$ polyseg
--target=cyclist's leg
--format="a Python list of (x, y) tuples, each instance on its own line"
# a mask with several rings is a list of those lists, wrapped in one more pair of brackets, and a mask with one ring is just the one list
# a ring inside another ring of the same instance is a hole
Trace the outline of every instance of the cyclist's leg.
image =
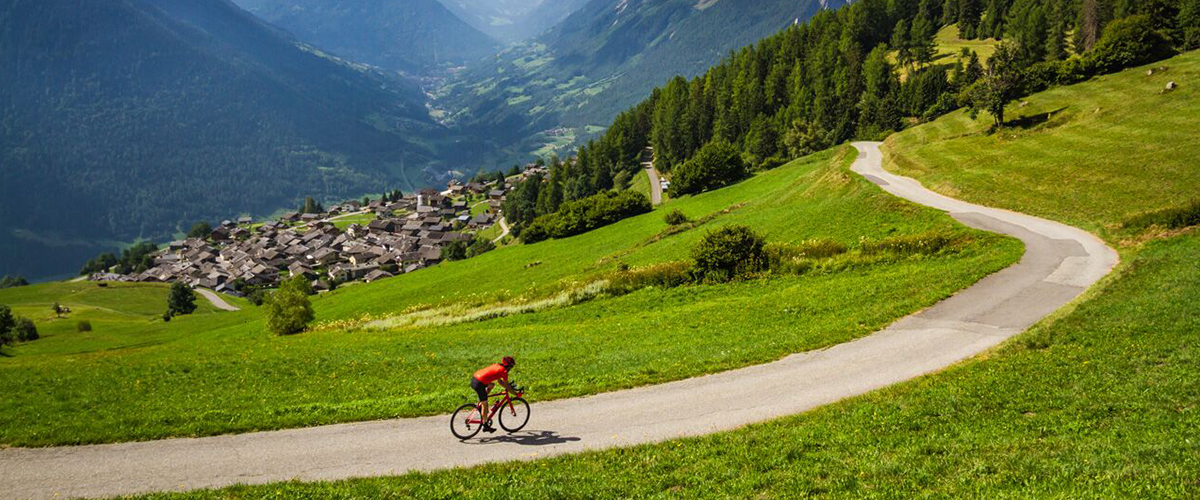
[(482, 425), (487, 426), (488, 418), (488, 392), (487, 385), (472, 377), (471, 380), (471, 386), (476, 392), (479, 402)]

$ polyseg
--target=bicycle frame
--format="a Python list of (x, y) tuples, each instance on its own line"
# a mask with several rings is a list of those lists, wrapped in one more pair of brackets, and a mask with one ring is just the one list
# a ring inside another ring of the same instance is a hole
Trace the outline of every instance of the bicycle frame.
[[(488, 421), (489, 423), (496, 418), (500, 409), (510, 404), (512, 396), (508, 391), (502, 391), (495, 394), (489, 394), (489, 399), (496, 397), (503, 397), (497, 401), (488, 412)], [(468, 418), (467, 423), (470, 424), (482, 424), (485, 422), (480, 418)], [(482, 403), (476, 405), (478, 409)], [(518, 394), (515, 396), (519, 397), (522, 395)]]

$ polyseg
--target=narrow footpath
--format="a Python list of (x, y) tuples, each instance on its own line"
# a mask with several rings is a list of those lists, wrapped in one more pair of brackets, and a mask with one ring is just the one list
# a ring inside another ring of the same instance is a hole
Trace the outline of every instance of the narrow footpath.
[[(1056, 222), (957, 201), (924, 189), (916, 181), (883, 171), (878, 143), (857, 143), (860, 154), (852, 169), (896, 196), (946, 211), (968, 226), (1017, 237), (1025, 243), (1026, 253), (1019, 263), (986, 278), (933, 307), (903, 319), (872, 335), (826, 349), (791, 355), (775, 362), (691, 379), (580, 398), (534, 404), (528, 430), (511, 436), (499, 435), (463, 443), (450, 436), (447, 416), (358, 423), (238, 435), (95, 446), (0, 450), (0, 499), (24, 499), (106, 496), (294, 480), (310, 481), (396, 474), (512, 460), (523, 460), (631, 445), (730, 430), (748, 424), (798, 413), (940, 370), (1004, 342), (1071, 301), (1115, 266), (1118, 255), (1092, 234)], [(696, 405), (696, 401), (721, 401), (719, 405)]]

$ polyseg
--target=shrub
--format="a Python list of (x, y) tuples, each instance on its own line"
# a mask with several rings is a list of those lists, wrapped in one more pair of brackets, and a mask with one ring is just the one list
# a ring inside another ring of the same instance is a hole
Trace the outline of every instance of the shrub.
[(939, 253), (953, 242), (951, 237), (937, 233), (924, 233), (920, 234), (895, 237), (877, 241), (863, 241), (861, 249), (863, 255), (873, 255), (886, 252), (901, 255), (933, 255)]
[(651, 286), (666, 288), (671, 288), (688, 284), (692, 279), (692, 267), (690, 263), (683, 261), (662, 263), (635, 269), (630, 269), (625, 265), (614, 274), (609, 277), (609, 292), (615, 294), (627, 293)]
[(768, 264), (763, 238), (747, 227), (738, 225), (725, 227), (708, 233), (692, 249), (691, 256), (695, 263), (694, 271), (696, 279), (708, 282), (724, 282), (739, 278), (744, 278), (764, 270)]
[(180, 282), (176, 282), (171, 285), (167, 306), (167, 311), (173, 316), (190, 314), (195, 311), (196, 307), (195, 301), (196, 299), (195, 294), (190, 287)]
[(1155, 225), (1168, 229), (1178, 229), (1196, 225), (1200, 225), (1200, 198), (1185, 206), (1166, 209), (1142, 215), (1129, 220), (1122, 224), (1125, 229), (1143, 229)]
[(491, 251), (496, 248), (495, 244), (490, 240), (481, 238), (475, 240), (467, 250), (467, 257), (473, 257), (478, 256)]
[(786, 164), (789, 160), (786, 158), (779, 156), (772, 156), (760, 162), (757, 168), (760, 171), (765, 171), (774, 169)]
[(680, 211), (676, 209), (669, 212), (664, 216), (664, 222), (669, 225), (674, 226), (686, 223), (690, 221), (688, 217)]
[(92, 331), (92, 326), (89, 320), (81, 320), (76, 323), (78, 333), (79, 332), (88, 332)]
[(263, 289), (259, 288), (255, 288), (247, 294), (247, 298), (250, 302), (256, 306), (262, 306), (267, 296), (267, 294)]
[(15, 325), (15, 319), (11, 312), (11, 310), (8, 306), (0, 304), (0, 346), (11, 345), (15, 338), (12, 330)]
[(460, 241), (454, 241), (442, 247), (441, 254), (442, 260), (453, 261), (458, 261), (467, 258), (467, 252), (466, 245)]
[(1156, 30), (1150, 17), (1145, 15), (1137, 15), (1115, 20), (1107, 25), (1102, 36), (1093, 49), (1086, 57), (1097, 71), (1107, 73), (1143, 64), (1164, 58), (1171, 54), (1172, 50), (1163, 35)]
[(295, 276), (283, 283), (279, 290), (272, 294), (266, 302), (267, 322), (268, 329), (273, 333), (280, 336), (300, 333), (306, 329), (309, 323), (315, 319), (315, 315), (308, 297), (311, 293), (312, 289), (307, 279), (302, 276)]
[(694, 157), (674, 169), (670, 191), (671, 197), (699, 193), (726, 186), (742, 179), (747, 175), (746, 166), (738, 150), (727, 141), (714, 140), (701, 148)]
[(551, 238), (566, 238), (612, 224), (626, 218), (650, 212), (653, 207), (645, 194), (634, 191), (607, 191), (582, 199), (563, 203), (557, 212), (539, 217), (521, 232), (521, 239), (526, 243), (534, 243)]
[(12, 331), (17, 340), (23, 342), (38, 340), (40, 336), (33, 321), (27, 318), (21, 317), (15, 318), (15, 324)]
[(173, 318), (173, 313), (169, 310), (167, 311), (166, 311), (162, 314), (161, 318), (163, 322), (170, 322)]
[(20, 287), (29, 285), (28, 281), (23, 276), (17, 276), (5, 275), (0, 281), (0, 289)]

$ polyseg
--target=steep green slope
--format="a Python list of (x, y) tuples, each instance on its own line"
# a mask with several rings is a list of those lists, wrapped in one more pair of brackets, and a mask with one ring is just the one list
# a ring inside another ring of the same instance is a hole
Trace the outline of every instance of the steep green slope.
[[(1195, 98), (1160, 95), (1145, 67), (1028, 97), (1031, 106), (1068, 107), (1062, 124), (989, 138), (979, 131), (985, 126), (955, 114), (889, 139), (892, 158), (903, 158), (927, 182), (946, 192), (1016, 210), (1033, 209), (1049, 217), (1100, 230), (1113, 245), (1124, 241), (1121, 266), (1076, 304), (988, 354), (940, 373), (800, 415), (712, 436), (530, 462), (497, 464), (473, 469), (329, 483), (292, 483), (146, 497), (160, 499), (255, 499), (293, 496), (327, 498), (491, 498), (519, 493), (522, 498), (989, 498), (1139, 498), (1192, 499), (1200, 485), (1200, 384), (1200, 318), (1194, 313), (1200, 305), (1200, 230), (1196, 227), (1138, 235), (1162, 237), (1142, 244), (1125, 241), (1132, 232), (1111, 229), (1129, 214), (1176, 207), (1181, 192), (1200, 193), (1200, 181), (1181, 159), (1190, 156), (1196, 127), (1157, 127), (1162, 108), (1186, 111)], [(1200, 58), (1191, 53), (1155, 65), (1182, 82)], [(1124, 113), (1090, 113), (1098, 102), (1129, 104)], [(1053, 171), (1035, 185), (1020, 183), (1022, 177)], [(981, 163), (990, 175), (967, 175)], [(1077, 105), (1090, 112), (1071, 116), (1069, 109)], [(1085, 162), (1075, 155), (1093, 151), (1114, 153), (1089, 155)], [(1138, 157), (1147, 150), (1160, 162)]]
[(385, 183), (399, 184), (401, 164), (416, 170), (430, 161), (429, 137), (445, 134), (428, 119), (419, 90), (412, 85), (317, 55), (225, 0), (145, 0), (55, 1), (13, 0), (0, 7), (0, 160), (0, 272), (36, 277), (75, 272), (84, 260), (112, 243), (140, 238), (164, 239), (198, 219), (220, 220), (242, 213), (269, 213), (306, 196), (343, 197), (379, 191)]
[(459, 19), (437, 0), (390, 0), (382, 1), (346, 0), (236, 0), (238, 4), (260, 17), (295, 34), (299, 38), (323, 50), (354, 61), (419, 75), (435, 73), (491, 55), (500, 49), (500, 45), (493, 39)]
[[(0, 411), (0, 444), (38, 445), (120, 441), (292, 427), (356, 420), (443, 413), (458, 404), (467, 392), (461, 381), (466, 373), (505, 353), (522, 359), (519, 380), (537, 388), (531, 396), (544, 400), (663, 382), (774, 360), (789, 353), (828, 346), (870, 333), (904, 315), (923, 308), (1017, 260), (1020, 243), (964, 229), (943, 214), (901, 202), (846, 171), (853, 151), (848, 148), (809, 157), (722, 190), (669, 202), (663, 208), (680, 210), (704, 224), (683, 232), (668, 231), (660, 210), (572, 238), (503, 248), (477, 257), (366, 285), (348, 286), (314, 300), (318, 320), (327, 326), (293, 337), (270, 337), (258, 309), (146, 324), (144, 330), (115, 333), (107, 342), (90, 342), (66, 333), (15, 347), (0, 362), (0, 383), (9, 388)], [(730, 224), (749, 224), (773, 242), (796, 242), (828, 237), (854, 248), (866, 241), (938, 231), (960, 241), (942, 253), (868, 259), (799, 275), (781, 275), (732, 284), (642, 289), (626, 295), (596, 297), (584, 303), (483, 321), (376, 329), (363, 322), (441, 306), (479, 309), (557, 295), (561, 290), (576, 290), (624, 264), (634, 267), (686, 259), (690, 248), (706, 231)], [(0, 303), (14, 302), (15, 293), (41, 293), (38, 285), (18, 292), (0, 289)]]
[[(497, 146), (519, 156), (537, 150), (548, 144), (561, 147), (610, 123), (616, 114), (644, 98), (652, 89), (678, 74), (694, 77), (734, 50), (767, 36), (798, 20), (806, 20), (821, 8), (819, 0), (752, 0), (748, 1), (644, 0), (593, 0), (544, 35), (502, 52), (495, 60), (465, 72), (440, 91), (438, 106), (449, 113), (448, 120), (488, 138)], [(831, 8), (842, 4), (830, 1)]]

